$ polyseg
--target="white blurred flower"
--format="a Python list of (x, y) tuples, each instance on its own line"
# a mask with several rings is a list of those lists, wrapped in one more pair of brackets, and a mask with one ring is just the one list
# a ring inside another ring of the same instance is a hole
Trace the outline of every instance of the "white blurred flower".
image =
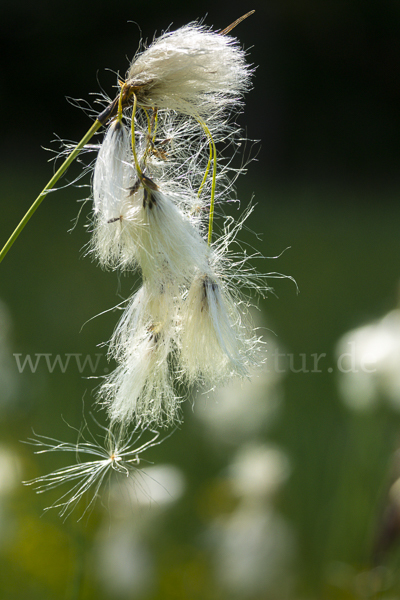
[(286, 597), (291, 588), (291, 564), (294, 552), (294, 536), (289, 526), (273, 507), (272, 502), (273, 496), (285, 482), (289, 474), (289, 464), (286, 455), (278, 449), (261, 444), (243, 444), (228, 469), (228, 480), (233, 494), (240, 500), (233, 512), (215, 519), (209, 531), (209, 540), (212, 545), (216, 577), (219, 583), (233, 598), (265, 597)]
[[(257, 434), (265, 431), (277, 417), (282, 400), (281, 373), (275, 369), (269, 367), (268, 356), (276, 351), (276, 341), (272, 336), (265, 333), (262, 339), (263, 345), (266, 351), (267, 360), (262, 366), (249, 368), (249, 377), (242, 379), (235, 378), (222, 387), (218, 387), (211, 391), (201, 391), (197, 393), (193, 414), (207, 426), (207, 435), (211, 434), (216, 444), (223, 442), (236, 443), (249, 439), (253, 439)], [(264, 330), (261, 314), (254, 310), (251, 314), (252, 319), (259, 331)]]
[(290, 574), (290, 566), (293, 555), (293, 534), (285, 521), (270, 507), (242, 505), (233, 514), (215, 525), (212, 538), (214, 547), (214, 555), (216, 576), (221, 586), (227, 590), (230, 598), (271, 597), (287, 597), (292, 581)]
[(400, 410), (400, 310), (393, 310), (380, 320), (346, 333), (339, 341), (336, 350), (338, 365), (340, 371), (339, 388), (345, 402), (351, 407), (357, 409), (364, 409), (374, 405), (381, 398), (386, 398), (396, 410)]
[(113, 514), (114, 520), (125, 521), (133, 515), (132, 506), (140, 511), (141, 518), (138, 527), (147, 527), (148, 523), (153, 520), (180, 499), (185, 490), (186, 484), (182, 471), (176, 465), (163, 464), (143, 466), (140, 475), (140, 481), (137, 473), (133, 473), (134, 485), (124, 485), (122, 490), (120, 481), (114, 481), (110, 488), (110, 500), (114, 507)]
[(5, 445), (1, 445), (0, 448), (0, 548), (13, 542), (13, 538), (17, 529), (17, 523), (15, 523), (15, 510), (11, 510), (14, 504), (12, 495), (14, 491), (20, 484), (22, 467), (20, 459), (15, 449)]
[(235, 380), (222, 387), (206, 394), (202, 393), (197, 395), (194, 414), (206, 424), (209, 432), (211, 432), (216, 442), (221, 443), (221, 441), (236, 442), (253, 436), (258, 432), (265, 429), (277, 415), (281, 400), (281, 391), (277, 380), (276, 373), (270, 373), (264, 367), (255, 371), (250, 371), (251, 379)]
[(155, 567), (152, 554), (147, 546), (140, 537), (136, 535), (134, 529), (126, 526), (126, 521), (110, 530), (109, 526), (98, 535), (93, 560), (98, 580), (110, 596), (114, 598), (133, 598), (146, 596), (154, 589), (155, 577)]
[(0, 446), (0, 498), (9, 495), (19, 483), (21, 474), (21, 466), (20, 461), (16, 453), (11, 448), (4, 446)]
[(94, 557), (98, 579), (113, 597), (134, 597), (149, 594), (154, 589), (156, 573), (154, 555), (148, 542), (150, 532), (158, 529), (166, 512), (183, 495), (185, 488), (184, 474), (174, 465), (161, 464), (156, 466), (146, 466), (140, 473), (140, 480), (136, 475), (131, 485), (124, 485), (114, 480), (110, 488), (109, 502), (113, 507), (113, 511), (105, 520), (97, 536)]
[(250, 501), (267, 499), (274, 495), (286, 481), (290, 473), (290, 468), (287, 456), (278, 448), (270, 447), (264, 444), (259, 444), (252, 442), (241, 446), (228, 471), (230, 478), (233, 492), (239, 497), (245, 499), (250, 499)]

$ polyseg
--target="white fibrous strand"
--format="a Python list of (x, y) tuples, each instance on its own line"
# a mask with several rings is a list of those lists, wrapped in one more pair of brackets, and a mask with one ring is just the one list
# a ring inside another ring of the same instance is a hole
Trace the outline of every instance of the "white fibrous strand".
[[(64, 442), (53, 438), (37, 434), (26, 442), (38, 448), (34, 454), (61, 452), (73, 453), (76, 458), (73, 464), (58, 469), (50, 473), (24, 482), (25, 485), (32, 485), (37, 493), (42, 493), (62, 486), (65, 490), (59, 498), (45, 510), (58, 509), (59, 515), (66, 518), (81, 504), (82, 499), (87, 498), (80, 518), (93, 509), (96, 500), (104, 483), (112, 473), (119, 473), (126, 477), (135, 472), (140, 472), (141, 454), (148, 449), (162, 442), (158, 440), (159, 432), (150, 429), (139, 420), (129, 435), (123, 427), (103, 427), (92, 417), (94, 422), (101, 430), (101, 434), (93, 434), (87, 424), (86, 419), (80, 431), (70, 426), (79, 435), (75, 443)], [(142, 436), (149, 433), (151, 437), (146, 441), (141, 441)]]
[(245, 52), (240, 47), (236, 39), (227, 35), (222, 35), (196, 23), (192, 23), (172, 32), (166, 32), (153, 42), (148, 48), (136, 55), (128, 71), (126, 80), (128, 84), (138, 89), (137, 97), (140, 105), (146, 107), (158, 107), (176, 111), (188, 115), (214, 119), (228, 108), (236, 108), (241, 102), (243, 94), (249, 89), (252, 70), (246, 62)]

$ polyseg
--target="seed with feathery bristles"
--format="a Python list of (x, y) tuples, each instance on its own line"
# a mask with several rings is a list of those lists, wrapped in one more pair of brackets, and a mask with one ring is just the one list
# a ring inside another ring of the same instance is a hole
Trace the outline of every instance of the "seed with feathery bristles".
[[(92, 510), (105, 480), (114, 473), (121, 474), (127, 477), (132, 473), (139, 473), (139, 467), (141, 460), (141, 454), (146, 450), (158, 444), (159, 432), (148, 428), (140, 419), (131, 432), (127, 433), (124, 427), (115, 426), (107, 428), (100, 425), (91, 414), (94, 423), (100, 430), (100, 434), (94, 434), (89, 428), (85, 419), (83, 426), (78, 430), (70, 426), (78, 435), (78, 439), (75, 443), (63, 442), (50, 437), (36, 434), (26, 442), (40, 448), (34, 453), (38, 454), (53, 452), (72, 452), (76, 457), (76, 463), (39, 477), (23, 482), (27, 485), (32, 485), (37, 493), (42, 493), (62, 486), (67, 487), (66, 491), (49, 507), (45, 511), (55, 508), (59, 510), (60, 516), (67, 518), (86, 496), (87, 502), (80, 519), (88, 512)], [(151, 435), (150, 440), (138, 442), (148, 431)], [(88, 454), (91, 460), (84, 460)]]

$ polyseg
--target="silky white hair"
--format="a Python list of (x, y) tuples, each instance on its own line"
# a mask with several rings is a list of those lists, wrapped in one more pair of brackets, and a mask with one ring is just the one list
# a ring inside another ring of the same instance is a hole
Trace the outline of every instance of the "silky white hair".
[(220, 118), (224, 109), (237, 107), (241, 102), (243, 94), (249, 89), (252, 70), (246, 62), (246, 55), (234, 37), (223, 35), (197, 23), (192, 23), (172, 32), (166, 32), (154, 41), (148, 48), (136, 55), (127, 73), (126, 83), (138, 88), (138, 101), (141, 106), (165, 108), (189, 115), (210, 119)]

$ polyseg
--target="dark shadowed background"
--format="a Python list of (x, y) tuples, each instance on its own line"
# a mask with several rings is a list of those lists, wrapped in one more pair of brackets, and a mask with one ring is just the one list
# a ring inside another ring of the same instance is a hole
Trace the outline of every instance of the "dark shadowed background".
[[(0, 113), (2, 117), (0, 145), (1, 245), (53, 173), (46, 148), (61, 149), (55, 138), (78, 141), (92, 123), (87, 114), (67, 101), (67, 97), (92, 104), (100, 89), (113, 97), (117, 71), (123, 76), (142, 39), (202, 17), (205, 23), (220, 30), (253, 7), (257, 12), (234, 31), (258, 68), (240, 122), (251, 140), (260, 140), (256, 157), (237, 187), (243, 209), (254, 195), (257, 206), (250, 223), (242, 239), (270, 258), (256, 267), (265, 272), (276, 271), (295, 277), (300, 291), (287, 279), (271, 281), (276, 292), (260, 303), (259, 323), (264, 329), (269, 351), (268, 371), (243, 388), (229, 387), (219, 397), (185, 403), (185, 423), (164, 443), (150, 450), (146, 458), (153, 464), (124, 504), (112, 486), (97, 503), (90, 517), (77, 522), (82, 510), (63, 523), (56, 510), (40, 515), (58, 497), (56, 492), (37, 496), (20, 482), (67, 464), (61, 456), (34, 456), (32, 447), (20, 443), (35, 432), (74, 443), (77, 436), (61, 419), (78, 428), (94, 401), (90, 367), (79, 369), (75, 357), (64, 370), (51, 362), (58, 356), (100, 357), (102, 373), (107, 367), (104, 346), (119, 316), (112, 309), (133, 287), (137, 279), (104, 272), (84, 254), (90, 201), (84, 204), (78, 223), (73, 227), (82, 200), (90, 197), (90, 177), (48, 196), (0, 267), (0, 508), (1, 598), (39, 600), (124, 598), (171, 599), (400, 598), (399, 564), (400, 518), (397, 489), (400, 418), (400, 327), (377, 322), (398, 307), (399, 252), (400, 2), (393, 0), (256, 0), (250, 6), (234, 0), (209, 3), (172, 1), (144, 3), (71, 1), (3, 2), (0, 9)], [(364, 381), (355, 365), (364, 347), (338, 342), (348, 331), (370, 324), (367, 353), (376, 370)], [(18, 368), (27, 356), (49, 355), (51, 369), (42, 358), (35, 371)], [(338, 356), (354, 351), (354, 364), (345, 369)], [(80, 165), (74, 165), (60, 185), (79, 175)], [(316, 368), (314, 355), (323, 355)]]

